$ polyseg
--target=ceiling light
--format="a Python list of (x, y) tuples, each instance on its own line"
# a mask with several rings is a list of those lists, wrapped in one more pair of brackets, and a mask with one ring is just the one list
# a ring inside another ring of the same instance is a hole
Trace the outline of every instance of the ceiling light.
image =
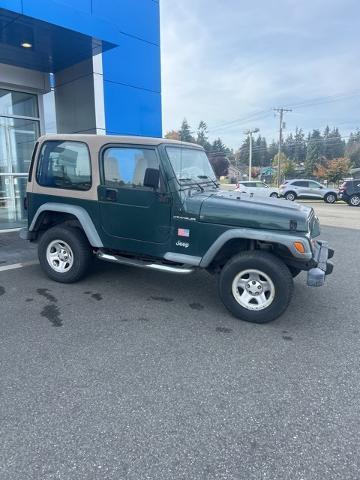
[(20, 44), (22, 45), (21, 46), (24, 48), (32, 48), (32, 44), (28, 42), (24, 42)]

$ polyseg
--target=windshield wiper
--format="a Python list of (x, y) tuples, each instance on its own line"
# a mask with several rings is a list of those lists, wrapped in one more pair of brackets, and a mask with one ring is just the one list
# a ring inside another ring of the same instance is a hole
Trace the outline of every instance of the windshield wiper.
[(185, 181), (189, 182), (193, 182), (191, 183), (183, 186), (187, 187), (191, 187), (190, 188), (195, 186), (196, 185), (203, 193), (204, 189), (201, 185), (201, 184), (197, 182), (194, 178), (184, 178), (182, 177), (177, 179), (179, 180), (177, 181), (181, 182)]
[(215, 180), (210, 177), (206, 175), (199, 175), (198, 178), (202, 179), (206, 179), (213, 183), (218, 189), (219, 185)]

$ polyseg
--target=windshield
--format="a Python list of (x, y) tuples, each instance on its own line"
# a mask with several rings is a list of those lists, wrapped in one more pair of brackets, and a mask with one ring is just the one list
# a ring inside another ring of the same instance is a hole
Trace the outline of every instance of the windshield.
[(199, 150), (190, 148), (178, 147), (165, 147), (170, 161), (178, 181), (183, 184), (195, 182), (198, 183), (203, 183), (211, 181), (216, 181), (216, 177), (206, 154), (203, 150)]

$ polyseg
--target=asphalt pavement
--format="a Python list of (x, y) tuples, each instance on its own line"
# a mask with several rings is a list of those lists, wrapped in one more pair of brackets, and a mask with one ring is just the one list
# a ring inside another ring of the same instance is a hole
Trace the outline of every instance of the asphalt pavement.
[[(352, 216), (360, 210), (329, 205), (320, 215), (329, 218), (321, 236), (336, 249), (334, 271), (323, 288), (311, 289), (305, 286), (305, 274), (295, 279), (295, 294), (288, 310), (281, 318), (268, 325), (254, 325), (236, 320), (227, 313), (217, 296), (216, 278), (203, 272), (184, 277), (97, 262), (86, 280), (73, 285), (56, 284), (47, 279), (36, 262), (36, 252), (11, 234), (0, 235), (0, 386), (0, 480), (86, 480), (90, 479), (133, 480), (243, 480), (303, 480), (330, 479), (353, 480), (360, 478), (360, 333), (359, 232)], [(13, 262), (25, 265), (12, 270), (4, 269)], [(339, 226), (349, 214), (346, 226)], [(18, 251), (11, 258), (12, 245)]]

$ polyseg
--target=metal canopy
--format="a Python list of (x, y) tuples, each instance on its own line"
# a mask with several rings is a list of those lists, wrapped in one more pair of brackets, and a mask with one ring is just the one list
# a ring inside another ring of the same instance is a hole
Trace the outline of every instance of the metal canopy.
[(115, 47), (115, 44), (97, 39), (87, 35), (26, 16), (17, 14), (4, 9), (0, 9), (0, 63), (46, 72), (55, 73), (91, 57), (97, 54)]

